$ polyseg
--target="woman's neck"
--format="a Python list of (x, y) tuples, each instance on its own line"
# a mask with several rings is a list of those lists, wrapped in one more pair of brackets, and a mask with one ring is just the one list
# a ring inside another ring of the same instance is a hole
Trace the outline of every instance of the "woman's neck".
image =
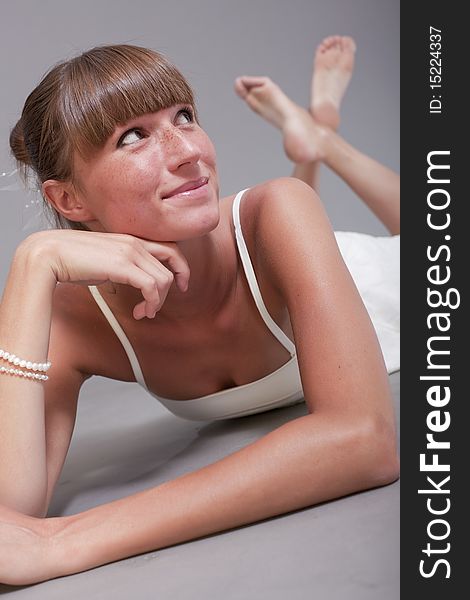
[(181, 292), (173, 282), (162, 308), (159, 312), (160, 318), (169, 321), (176, 320), (180, 321), (197, 317), (209, 318), (217, 313), (223, 306), (233, 290), (236, 279), (230, 267), (226, 248), (222, 242), (222, 236), (218, 235), (218, 230), (199, 238), (176, 243), (188, 262), (190, 270), (189, 288), (185, 293)]

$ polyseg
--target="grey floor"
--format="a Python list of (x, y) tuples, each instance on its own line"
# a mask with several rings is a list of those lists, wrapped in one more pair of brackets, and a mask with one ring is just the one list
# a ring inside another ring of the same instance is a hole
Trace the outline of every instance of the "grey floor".
[[(79, 574), (21, 588), (0, 585), (0, 595), (36, 600), (127, 599), (196, 600), (214, 598), (228, 600), (286, 600), (395, 600), (399, 598), (399, 481), (389, 486), (372, 490), (233, 530), (117, 562)], [(174, 416), (134, 384), (124, 384), (96, 378), (87, 384), (81, 396), (77, 421), (70, 450), (48, 516), (72, 514), (150, 487), (215, 461), (256, 439), (287, 421), (307, 412), (304, 404), (239, 419), (209, 423), (185, 421)], [(399, 422), (400, 373), (390, 375)]]

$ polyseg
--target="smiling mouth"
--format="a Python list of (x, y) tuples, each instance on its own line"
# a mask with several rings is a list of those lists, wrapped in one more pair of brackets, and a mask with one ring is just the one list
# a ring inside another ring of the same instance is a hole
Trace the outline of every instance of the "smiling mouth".
[(202, 177), (197, 180), (192, 181), (188, 182), (177, 188), (165, 196), (161, 196), (163, 200), (176, 196), (182, 195), (185, 196), (190, 195), (190, 193), (207, 184), (210, 178), (206, 177)]

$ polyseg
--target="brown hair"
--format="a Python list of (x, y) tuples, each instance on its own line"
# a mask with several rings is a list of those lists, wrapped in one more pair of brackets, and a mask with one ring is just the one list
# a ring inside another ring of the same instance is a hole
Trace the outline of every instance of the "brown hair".
[[(194, 95), (189, 85), (179, 70), (161, 54), (145, 48), (129, 45), (98, 46), (70, 60), (59, 63), (50, 70), (27, 98), (20, 119), (10, 133), (10, 148), (25, 178), (30, 170), (34, 172), (40, 184), (49, 179), (64, 181), (73, 181), (73, 153), (77, 152), (84, 156), (101, 147), (113, 132), (116, 126), (138, 116), (178, 104), (190, 104), (195, 110)], [(56, 226), (77, 229), (87, 229), (86, 225), (70, 221), (59, 214), (46, 202), (52, 212)]]

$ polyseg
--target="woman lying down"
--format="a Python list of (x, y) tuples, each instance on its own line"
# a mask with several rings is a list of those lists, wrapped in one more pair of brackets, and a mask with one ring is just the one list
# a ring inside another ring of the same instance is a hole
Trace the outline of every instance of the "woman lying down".
[[(297, 106), (267, 77), (239, 76), (234, 87), (250, 108), (281, 130), (285, 151), (295, 165), (293, 176), (267, 181), (220, 199), (214, 147), (199, 123), (192, 92), (182, 74), (158, 52), (130, 45), (98, 47), (53, 68), (30, 95), (10, 138), (12, 152), (22, 167), (37, 177), (45, 203), (56, 215), (58, 227), (30, 235), (16, 248), (0, 308), (0, 582), (18, 585), (43, 581), (239, 526), (395, 481), (399, 472), (394, 415), (387, 372), (398, 368), (398, 327), (399, 177), (349, 144), (337, 132), (340, 104), (352, 74), (355, 48), (352, 38), (334, 36), (322, 41), (316, 53), (310, 110)], [(176, 415), (198, 420), (235, 418), (305, 401), (307, 412), (221, 460), (163, 484), (71, 516), (45, 518), (71, 440), (81, 385), (93, 375), (138, 383)], [(323, 163), (341, 177), (383, 222), (392, 235), (383, 239), (358, 233), (334, 233), (316, 191), (319, 164)]]

